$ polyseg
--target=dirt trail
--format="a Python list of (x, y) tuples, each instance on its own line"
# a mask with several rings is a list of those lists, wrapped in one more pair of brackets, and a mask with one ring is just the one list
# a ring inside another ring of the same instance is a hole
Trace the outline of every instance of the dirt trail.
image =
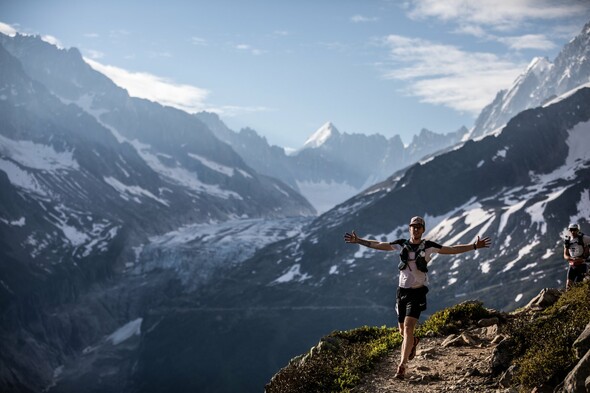
[(510, 390), (499, 388), (495, 379), (491, 378), (490, 369), (492, 353), (495, 345), (485, 341), (479, 344), (470, 346), (441, 346), (445, 338), (422, 338), (418, 347), (416, 357), (408, 363), (405, 379), (401, 380), (394, 377), (399, 359), (399, 349), (389, 354), (376, 366), (374, 370), (365, 376), (359, 386), (351, 391), (355, 393), (393, 393), (402, 392), (423, 393), (446, 392), (507, 392)]

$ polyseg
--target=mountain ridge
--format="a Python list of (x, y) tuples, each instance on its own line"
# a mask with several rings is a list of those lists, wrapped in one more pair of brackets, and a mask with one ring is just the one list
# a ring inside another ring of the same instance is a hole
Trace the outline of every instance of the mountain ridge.
[(380, 134), (369, 135), (340, 132), (332, 122), (326, 122), (310, 135), (303, 146), (288, 154), (282, 148), (270, 145), (266, 139), (250, 129), (243, 129), (238, 132), (230, 130), (216, 114), (202, 112), (194, 115), (202, 121), (222, 140), (227, 141), (244, 159), (251, 166), (259, 172), (272, 176), (279, 177), (292, 187), (302, 193), (321, 214), (377, 182), (384, 179), (397, 170), (413, 163), (422, 158), (449, 147), (461, 141), (468, 132), (467, 128), (463, 127), (456, 131), (443, 135), (424, 129), (414, 137), (408, 147), (404, 145), (399, 135), (388, 138)]
[(481, 110), (470, 132), (470, 138), (476, 138), (491, 133), (505, 125), (514, 116), (522, 111), (542, 105), (551, 99), (590, 81), (590, 21), (582, 29), (578, 35), (563, 47), (552, 63), (546, 58), (534, 58), (527, 68), (513, 83), (509, 89), (499, 91), (493, 101)]

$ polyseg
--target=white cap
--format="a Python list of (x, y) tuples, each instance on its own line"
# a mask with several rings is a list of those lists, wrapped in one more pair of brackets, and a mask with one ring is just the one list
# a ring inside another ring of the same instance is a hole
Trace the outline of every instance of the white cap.
[(420, 225), (424, 227), (425, 227), (425, 222), (423, 218), (419, 216), (414, 216), (410, 221), (410, 226), (415, 225)]

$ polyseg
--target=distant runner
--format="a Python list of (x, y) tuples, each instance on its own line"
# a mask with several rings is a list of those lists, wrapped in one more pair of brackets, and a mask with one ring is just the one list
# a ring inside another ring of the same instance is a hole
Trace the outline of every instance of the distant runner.
[(403, 337), (403, 342), (401, 348), (401, 358), (395, 377), (401, 379), (405, 377), (407, 362), (415, 357), (416, 349), (419, 339), (414, 336), (414, 331), (421, 313), (426, 309), (426, 296), (428, 289), (427, 265), (434, 253), (443, 254), (457, 254), (489, 247), (491, 243), (490, 237), (480, 239), (479, 235), (473, 244), (462, 244), (451, 246), (443, 246), (432, 241), (422, 239), (425, 229), (425, 223), (422, 217), (416, 216), (411, 219), (409, 225), (410, 239), (399, 239), (392, 242), (384, 242), (362, 239), (353, 231), (344, 235), (345, 242), (385, 251), (400, 251), (399, 276), (399, 286), (397, 291), (396, 310), (398, 317), (399, 330)]
[(564, 244), (564, 248), (563, 257), (568, 261), (569, 265), (566, 283), (566, 290), (569, 290), (574, 283), (581, 282), (587, 274), (588, 268), (586, 261), (589, 255), (590, 236), (584, 235), (580, 230), (580, 226), (574, 223), (567, 226), (571, 236), (566, 236)]

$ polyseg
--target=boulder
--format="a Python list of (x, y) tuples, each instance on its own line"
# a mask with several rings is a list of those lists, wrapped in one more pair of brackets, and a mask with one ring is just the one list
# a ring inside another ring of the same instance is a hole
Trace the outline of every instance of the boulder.
[(587, 353), (590, 348), (590, 324), (589, 322), (585, 329), (582, 333), (576, 340), (573, 345), (573, 349), (578, 360), (581, 358)]
[(529, 302), (525, 308), (535, 310), (542, 310), (554, 304), (558, 300), (562, 293), (559, 289), (553, 288), (544, 288), (540, 293)]
[(566, 377), (562, 384), (556, 390), (556, 392), (563, 393), (577, 393), (590, 391), (590, 352), (587, 352), (584, 356)]

